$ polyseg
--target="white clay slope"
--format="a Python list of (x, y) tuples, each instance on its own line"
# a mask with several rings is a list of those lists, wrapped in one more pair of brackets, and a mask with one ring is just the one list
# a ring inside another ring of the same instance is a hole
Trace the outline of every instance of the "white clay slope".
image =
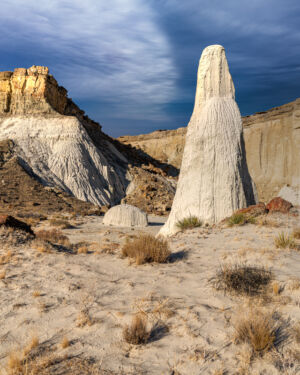
[(242, 121), (238, 107), (235, 101), (235, 93), (223, 46), (214, 45), (206, 48), (203, 52), (199, 64), (197, 88), (194, 110), (188, 126), (184, 151), (178, 184), (170, 215), (160, 234), (165, 235), (171, 235), (178, 231), (176, 224), (178, 221), (191, 216), (195, 216), (205, 223), (214, 224), (229, 216), (236, 210), (247, 206), (256, 202), (256, 192), (247, 168), (244, 145)]
[(17, 153), (24, 165), (33, 171), (41, 180), (44, 185), (57, 186), (64, 190), (69, 192), (79, 199), (101, 205), (117, 203), (124, 195), (125, 182), (103, 155), (100, 150), (96, 148), (83, 126), (76, 117), (66, 116), (55, 116), (51, 117), (39, 116), (11, 116), (0, 118), (0, 140), (9, 139), (13, 140), (17, 146)]

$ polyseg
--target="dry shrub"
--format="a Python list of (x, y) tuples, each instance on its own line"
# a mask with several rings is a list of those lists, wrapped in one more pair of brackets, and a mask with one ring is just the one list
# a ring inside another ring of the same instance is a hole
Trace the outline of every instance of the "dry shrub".
[(97, 375), (112, 374), (114, 373), (100, 370), (92, 359), (83, 359), (78, 356), (69, 357), (65, 355), (61, 356), (56, 355), (54, 349), (40, 344), (34, 339), (24, 349), (14, 350), (9, 353), (7, 362), (5, 367), (0, 367), (0, 373), (7, 375), (52, 375), (56, 374), (73, 375)]
[(240, 264), (235, 264), (231, 265), (225, 265), (221, 266), (218, 272), (215, 277), (210, 280), (213, 286), (218, 290), (222, 290), (225, 292), (248, 295), (255, 295), (264, 291), (264, 289), (270, 282), (272, 278), (272, 274), (271, 271), (267, 270), (263, 267), (251, 266)]
[(283, 232), (282, 232), (277, 236), (275, 237), (274, 242), (276, 248), (280, 248), (284, 249), (287, 248), (292, 249), (296, 248), (296, 244), (292, 237), (287, 235)]
[(293, 330), (294, 332), (295, 338), (295, 342), (296, 340), (297, 344), (300, 344), (300, 322), (298, 322), (297, 326), (296, 324)]
[(94, 322), (92, 318), (90, 317), (89, 310), (87, 307), (86, 309), (82, 309), (78, 315), (76, 321), (76, 326), (81, 328), (87, 326), (85, 325), (91, 326), (95, 323)]
[(4, 270), (0, 272), (0, 280), (1, 280), (5, 279), (6, 275), (6, 271)]
[(35, 237), (31, 234), (22, 230), (20, 230), (13, 228), (4, 226), (0, 226), (0, 241), (3, 246), (4, 244), (17, 246), (22, 245), (33, 240), (34, 238)]
[(70, 346), (70, 342), (67, 337), (64, 337), (61, 342), (61, 347), (64, 349)]
[(39, 343), (38, 337), (34, 336), (26, 346), (22, 349), (17, 349), (13, 350), (9, 353), (6, 366), (5, 371), (7, 375), (38, 375), (39, 371), (36, 359), (38, 359), (33, 355), (32, 351), (38, 347)]
[(279, 223), (264, 216), (263, 216), (256, 219), (256, 224), (260, 226), (273, 227), (278, 227), (280, 226)]
[(240, 213), (234, 213), (232, 216), (227, 219), (227, 222), (229, 226), (240, 225), (244, 225), (246, 222), (246, 216), (244, 214)]
[(147, 328), (147, 319), (145, 315), (141, 313), (139, 313), (134, 316), (130, 325), (126, 325), (124, 328), (123, 333), (123, 337), (126, 342), (136, 345), (145, 344), (148, 342), (150, 336), (150, 332)]
[(298, 239), (300, 239), (300, 227), (297, 227), (299, 228), (295, 228), (293, 231), (293, 235), (292, 233), (293, 238)]
[(97, 252), (97, 254), (102, 254), (100, 253), (107, 254), (115, 254), (117, 249), (120, 247), (120, 244), (116, 242), (112, 243), (103, 244)]
[(70, 245), (70, 242), (67, 236), (63, 234), (60, 230), (54, 229), (50, 230), (40, 230), (36, 232), (36, 238), (44, 241), (48, 241), (56, 244), (60, 244), (66, 246)]
[(9, 263), (11, 261), (13, 254), (11, 250), (8, 250), (6, 253), (0, 256), (0, 265), (3, 265)]
[(33, 242), (32, 246), (40, 253), (51, 253), (53, 249), (53, 248), (50, 242), (45, 242), (42, 240), (37, 239), (37, 240)]
[(37, 290), (35, 290), (32, 294), (32, 296), (36, 298), (36, 297), (40, 297), (41, 296), (41, 292)]
[(80, 254), (87, 254), (88, 252), (88, 247), (86, 246), (82, 246), (78, 248), (77, 253)]
[(269, 312), (265, 312), (261, 310), (257, 309), (252, 309), (245, 314), (239, 314), (236, 319), (234, 324), (235, 332), (235, 336), (234, 338), (236, 343), (249, 343), (252, 349), (256, 353), (262, 353), (267, 351), (274, 347), (278, 338), (279, 332), (279, 328), (278, 324), (274, 318), (274, 313)]
[(138, 237), (130, 241), (126, 240), (126, 241), (122, 249), (122, 255), (127, 257), (134, 258), (138, 265), (143, 264), (148, 262), (152, 262), (163, 263), (167, 261), (171, 253), (169, 249), (168, 241), (160, 238), (156, 238), (152, 235), (147, 234), (143, 234)]
[(68, 220), (64, 219), (53, 218), (52, 220), (51, 218), (49, 222), (51, 226), (57, 226), (61, 228), (62, 229), (66, 229), (73, 228), (73, 227)]
[(196, 216), (191, 216), (186, 218), (185, 218), (177, 222), (176, 225), (180, 230), (192, 229), (193, 228), (199, 227), (203, 224), (202, 223)]
[(33, 349), (37, 348), (39, 344), (39, 340), (37, 336), (33, 336), (30, 341), (24, 349), (23, 352), (26, 357)]
[(279, 283), (275, 281), (272, 285), (272, 289), (274, 294), (277, 295), (279, 295), (281, 291), (281, 288)]

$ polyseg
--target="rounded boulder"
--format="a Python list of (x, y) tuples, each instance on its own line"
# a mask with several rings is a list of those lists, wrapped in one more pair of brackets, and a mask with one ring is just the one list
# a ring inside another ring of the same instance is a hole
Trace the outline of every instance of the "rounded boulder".
[(148, 221), (147, 214), (138, 208), (134, 206), (126, 204), (122, 204), (113, 207), (108, 210), (105, 215), (103, 220), (103, 224), (106, 225), (120, 226), (129, 227), (145, 227), (148, 225)]

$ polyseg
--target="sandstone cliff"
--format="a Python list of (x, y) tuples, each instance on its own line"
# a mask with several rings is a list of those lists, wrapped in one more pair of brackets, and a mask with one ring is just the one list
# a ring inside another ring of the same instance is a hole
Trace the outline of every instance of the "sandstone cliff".
[[(12, 140), (14, 144), (14, 154), (18, 159), (18, 164), (32, 176), (36, 177), (45, 186), (58, 188), (82, 200), (91, 202), (98, 205), (113, 205), (120, 202), (126, 195), (128, 184), (140, 174), (144, 175), (149, 169), (154, 173), (161, 175), (168, 186), (167, 174), (160, 164), (153, 165), (150, 159), (139, 156), (131, 147), (122, 145), (117, 141), (112, 139), (102, 132), (100, 125), (88, 118), (85, 114), (67, 95), (67, 90), (59, 85), (46, 67), (34, 66), (28, 69), (19, 68), (11, 72), (0, 72), (0, 141)], [(139, 200), (138, 205), (147, 207), (148, 212), (164, 213), (164, 209), (160, 206), (151, 204), (152, 198), (150, 194), (146, 194)], [(155, 184), (158, 196), (170, 195), (169, 200), (173, 198), (172, 189), (164, 190), (165, 184)], [(130, 190), (134, 197), (138, 186), (132, 182)]]
[[(281, 195), (284, 198), (293, 201), (294, 204), (300, 204), (300, 99), (279, 107), (273, 108), (265, 112), (258, 113), (243, 118), (244, 133), (247, 161), (250, 173), (256, 184), (260, 201), (266, 201), (277, 195)], [(179, 169), (180, 167), (185, 141), (186, 128), (183, 127), (175, 130), (159, 131), (144, 135), (132, 136), (125, 136), (118, 138), (121, 143), (128, 144), (144, 153), (149, 154), (151, 157), (164, 163), (168, 163)]]

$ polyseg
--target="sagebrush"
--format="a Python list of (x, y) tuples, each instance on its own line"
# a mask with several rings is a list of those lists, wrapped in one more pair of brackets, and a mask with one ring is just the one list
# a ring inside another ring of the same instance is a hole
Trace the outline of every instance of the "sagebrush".
[(217, 273), (215, 277), (210, 280), (212, 284), (217, 290), (221, 290), (225, 292), (248, 295), (255, 295), (264, 291), (265, 287), (269, 284), (272, 279), (272, 273), (268, 270), (263, 267), (254, 266), (250, 266), (243, 264), (229, 264), (227, 265), (222, 265)]

